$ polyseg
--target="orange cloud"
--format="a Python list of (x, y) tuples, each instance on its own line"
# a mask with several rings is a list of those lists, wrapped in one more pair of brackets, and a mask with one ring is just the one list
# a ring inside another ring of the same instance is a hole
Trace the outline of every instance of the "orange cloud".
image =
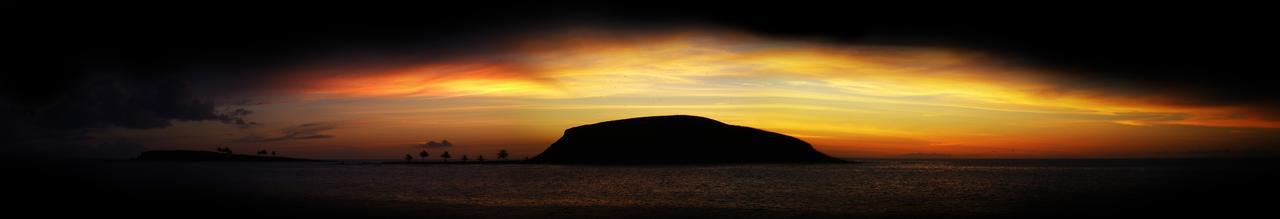
[[(406, 120), (456, 115), (448, 119), (492, 121), (496, 124), (546, 124), (531, 132), (553, 134), (566, 127), (608, 119), (659, 114), (695, 114), (786, 133), (817, 142), (829, 150), (860, 149), (882, 154), (935, 151), (991, 155), (1097, 154), (1120, 150), (1101, 146), (1129, 142), (1123, 136), (1182, 136), (1196, 130), (1159, 128), (1170, 126), (1257, 128), (1280, 128), (1280, 121), (1262, 117), (1255, 108), (1184, 105), (1173, 104), (1176, 95), (1118, 95), (1125, 91), (1080, 88), (1052, 78), (1042, 70), (1003, 64), (998, 59), (978, 52), (939, 48), (836, 45), (816, 42), (768, 39), (739, 33), (708, 31), (679, 31), (671, 33), (629, 35), (604, 32), (581, 31), (511, 42), (511, 50), (488, 57), (464, 57), (454, 60), (401, 65), (396, 68), (307, 75), (297, 94), (309, 98), (436, 98), (429, 108), (394, 108), (412, 104), (349, 106), (334, 110), (370, 115), (400, 116)], [(498, 98), (500, 103), (463, 100)], [(1097, 134), (1087, 129), (1113, 131)]]
[(491, 95), (510, 96), (545, 95), (555, 91), (551, 85), (532, 77), (528, 73), (506, 64), (489, 62), (448, 62), (414, 65), (386, 71), (374, 72), (346, 72), (297, 81), (305, 85), (299, 92), (305, 95), (324, 97), (409, 97)]

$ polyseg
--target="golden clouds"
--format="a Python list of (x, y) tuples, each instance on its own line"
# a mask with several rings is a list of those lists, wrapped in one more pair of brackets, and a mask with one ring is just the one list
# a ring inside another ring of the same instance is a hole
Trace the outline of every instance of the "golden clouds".
[[(662, 114), (694, 114), (800, 136), (832, 151), (875, 144), (879, 151), (912, 152), (942, 147), (948, 154), (957, 150), (989, 155), (1032, 154), (1106, 153), (1120, 149), (1098, 148), (1102, 145), (1130, 144), (1137, 141), (1123, 136), (1181, 135), (1194, 130), (1172, 129), (1153, 133), (1152, 126), (1181, 126), (1280, 128), (1280, 122), (1260, 118), (1247, 108), (1172, 105), (1158, 100), (1175, 96), (1114, 95), (1115, 90), (1081, 88), (1054, 79), (1036, 69), (1004, 64), (997, 59), (977, 52), (936, 48), (837, 45), (817, 42), (767, 39), (738, 33), (693, 31), (634, 35), (583, 31), (536, 37), (513, 43), (509, 51), (489, 56), (405, 65), (395, 69), (332, 75), (299, 81), (305, 85), (301, 95), (316, 98), (380, 97), (424, 102), (430, 109), (378, 109), (359, 107), (361, 112), (396, 112), (469, 113), (465, 117), (480, 113), (507, 115), (497, 122), (549, 124), (538, 133), (552, 133), (572, 125), (626, 117)], [(1111, 130), (1106, 133), (1063, 135), (1073, 129)], [(386, 104), (390, 108), (413, 104)], [(413, 119), (430, 119), (416, 114)]]
[(303, 82), (307, 87), (300, 92), (309, 95), (347, 97), (447, 97), (481, 95), (514, 96), (547, 95), (555, 91), (542, 83), (526, 78), (527, 74), (512, 69), (506, 65), (481, 62), (477, 63), (434, 63), (414, 66), (383, 72), (337, 74)]

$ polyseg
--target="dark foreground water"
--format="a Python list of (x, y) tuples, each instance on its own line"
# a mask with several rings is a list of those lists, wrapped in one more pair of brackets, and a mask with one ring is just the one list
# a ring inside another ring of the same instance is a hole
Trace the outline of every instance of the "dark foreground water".
[(45, 214), (157, 217), (212, 217), (267, 216), (348, 218), (501, 217), (989, 217), (1156, 216), (1238, 216), (1268, 212), (1277, 203), (1276, 164), (1268, 160), (867, 160), (860, 164), (804, 165), (648, 166), (477, 165), (345, 165), (330, 163), (251, 163), (229, 162), (184, 163), (115, 161), (66, 161), (54, 163), (28, 163), (6, 186), (14, 210)]

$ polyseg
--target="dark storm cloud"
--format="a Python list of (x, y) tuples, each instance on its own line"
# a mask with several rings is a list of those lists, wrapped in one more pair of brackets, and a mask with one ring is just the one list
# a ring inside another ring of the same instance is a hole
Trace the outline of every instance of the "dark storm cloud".
[[(185, 82), (178, 80), (151, 78), (97, 77), (70, 82), (75, 84), (67, 87), (48, 99), (37, 99), (6, 98), (0, 102), (0, 118), (3, 122), (0, 127), (6, 131), (0, 137), (6, 145), (16, 147), (82, 147), (95, 148), (90, 134), (107, 128), (152, 129), (170, 127), (174, 121), (213, 121), (245, 128), (256, 124), (244, 119), (253, 112), (230, 105), (217, 106), (213, 100), (193, 95)], [(44, 149), (27, 148), (19, 150), (29, 152), (50, 151)], [(23, 92), (38, 93), (51, 91), (34, 88)]]
[(139, 129), (170, 127), (172, 121), (219, 121), (224, 123), (240, 125), (249, 125), (242, 117), (251, 114), (249, 110), (237, 109), (221, 112), (211, 100), (203, 100), (190, 94), (184, 82), (169, 80), (136, 79), (132, 80), (110, 80), (93, 81), (66, 95), (56, 103), (39, 111), (37, 115), (40, 122), (53, 127), (70, 129), (79, 128), (104, 128), (113, 126), (117, 127)]
[(420, 146), (426, 148), (441, 148), (452, 147), (453, 145), (450, 141), (446, 140), (442, 140), (441, 142), (431, 141), (429, 141), (423, 144), (417, 146)]
[(338, 123), (330, 122), (318, 122), (316, 123), (308, 123), (282, 128), (278, 130), (278, 135), (269, 137), (255, 136), (250, 136), (237, 140), (237, 142), (269, 142), (295, 140), (322, 139), (334, 138), (336, 136), (323, 133), (324, 132), (335, 129), (339, 127)]

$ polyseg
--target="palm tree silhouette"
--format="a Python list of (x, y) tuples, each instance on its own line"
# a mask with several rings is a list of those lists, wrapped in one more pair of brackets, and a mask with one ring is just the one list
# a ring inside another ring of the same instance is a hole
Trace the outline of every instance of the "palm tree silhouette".
[(498, 154), (498, 159), (505, 160), (506, 160), (509, 155), (505, 149), (501, 150), (500, 151)]
[(463, 163), (464, 162), (465, 162), (469, 160), (467, 156), (468, 155), (463, 155), (461, 159)]
[(405, 158), (403, 158), (407, 161), (405, 162), (411, 162), (413, 158), (413, 156), (409, 154), (405, 154)]
[(448, 162), (448, 159), (452, 157), (449, 153), (450, 152), (446, 151), (439, 157), (443, 158), (444, 162)]
[(426, 151), (424, 150), (419, 153), (419, 157), (425, 162), (429, 157), (429, 153)]

